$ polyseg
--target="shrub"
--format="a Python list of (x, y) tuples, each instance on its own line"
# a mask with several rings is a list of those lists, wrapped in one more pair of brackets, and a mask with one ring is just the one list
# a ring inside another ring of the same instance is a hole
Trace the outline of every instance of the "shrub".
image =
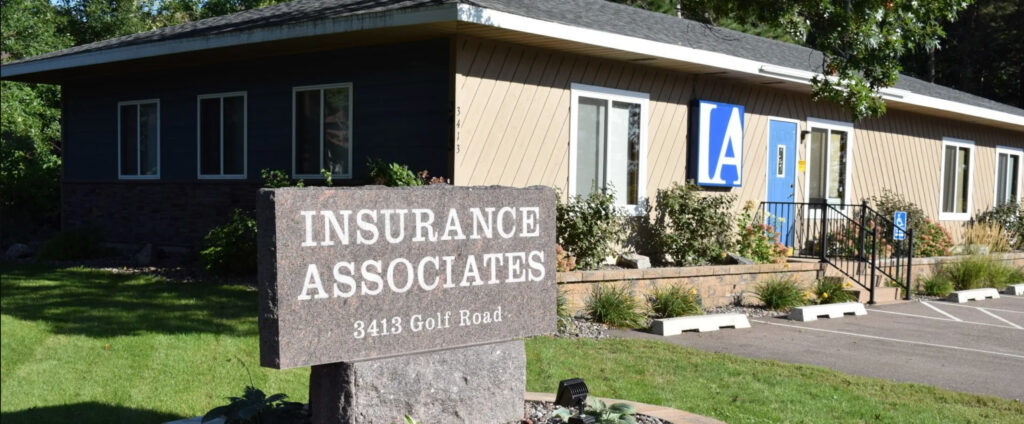
[(920, 231), (915, 230), (914, 237), (914, 257), (949, 256), (953, 245), (952, 238), (948, 230), (930, 219), (925, 219)]
[(931, 296), (946, 297), (954, 290), (953, 282), (941, 275), (934, 275), (924, 279), (922, 285), (924, 294)]
[(771, 279), (754, 287), (754, 295), (769, 309), (776, 310), (787, 310), (806, 304), (806, 298), (805, 293), (795, 281), (790, 279)]
[(658, 191), (657, 200), (657, 227), (663, 231), (660, 238), (661, 250), (672, 257), (673, 262), (682, 265), (700, 265), (719, 261), (734, 247), (735, 237), (732, 230), (735, 224), (731, 209), (736, 197), (729, 194), (706, 195), (699, 192), (698, 187), (691, 182), (684, 185), (676, 184), (670, 188)]
[[(845, 225), (839, 230), (833, 231), (828, 234), (828, 249), (830, 255), (844, 257), (856, 257), (860, 251), (860, 235), (861, 229), (859, 225), (855, 223), (850, 223)], [(883, 229), (879, 229), (879, 237), (877, 241), (879, 258), (886, 258), (891, 256), (893, 252), (893, 246), (887, 238), (881, 237)], [(864, 249), (863, 253), (865, 258), (869, 258), (873, 253), (875, 245), (872, 241), (870, 236), (866, 236), (864, 240)], [(876, 223), (872, 220), (865, 225), (866, 230), (870, 235), (875, 227)]]
[[(774, 227), (763, 223), (755, 223), (753, 212), (754, 206), (753, 202), (747, 202), (737, 222), (738, 239), (736, 248), (739, 255), (758, 263), (785, 263), (789, 249), (779, 241), (780, 234), (776, 232)], [(775, 222), (781, 222), (783, 218), (777, 217)]]
[(988, 210), (982, 213), (977, 216), (977, 222), (998, 224), (1003, 228), (1012, 248), (1019, 250), (1024, 249), (1024, 221), (1020, 217), (1024, 211), (1024, 203), (1007, 203)]
[[(916, 204), (906, 199), (903, 195), (883, 187), (881, 195), (872, 196), (871, 200), (874, 204), (877, 211), (884, 217), (891, 220), (895, 212), (899, 211), (903, 211), (907, 212), (907, 219), (906, 228), (914, 230), (914, 234), (920, 234), (924, 229), (925, 221), (927, 216), (921, 208)], [(884, 231), (883, 237), (892, 243), (892, 235), (891, 231)]]
[(571, 313), (568, 307), (568, 299), (566, 293), (558, 287), (556, 295), (556, 313), (558, 318), (562, 319), (566, 319), (571, 317)]
[(571, 271), (576, 268), (575, 258), (567, 253), (560, 245), (556, 245), (556, 272), (564, 272)]
[(224, 424), (245, 424), (302, 422), (304, 415), (302, 403), (286, 401), (287, 395), (280, 393), (267, 396), (260, 390), (252, 386), (247, 386), (242, 397), (229, 397), (230, 403), (227, 405), (216, 407), (203, 416), (202, 424), (220, 418), (224, 418)]
[(261, 170), (260, 174), (265, 188), (300, 187), (304, 187), (304, 181), (300, 179), (298, 180), (292, 180), (285, 171), (268, 169), (265, 168)]
[(40, 252), (39, 259), (52, 260), (70, 260), (91, 259), (104, 256), (109, 252), (100, 246), (103, 241), (102, 233), (96, 228), (79, 228), (58, 233), (46, 243)]
[(559, 200), (556, 209), (556, 226), (558, 243), (575, 257), (576, 266), (585, 269), (594, 269), (599, 267), (607, 257), (615, 253), (615, 246), (621, 243), (623, 229), (618, 209), (614, 204), (614, 197), (610, 189), (600, 192), (594, 192), (587, 196), (572, 196), (566, 204)]
[(644, 315), (638, 309), (638, 303), (627, 286), (621, 285), (609, 285), (601, 284), (593, 287), (585, 305), (585, 310), (594, 321), (610, 325), (614, 327), (633, 328), (640, 328), (646, 324)]
[(370, 159), (368, 163), (370, 170), (369, 175), (374, 184), (385, 185), (390, 187), (409, 186), (419, 186), (423, 185), (423, 181), (412, 171), (405, 165), (394, 163), (387, 163), (380, 159)]
[(965, 245), (969, 247), (976, 246), (982, 246), (987, 247), (989, 253), (1008, 252), (1011, 250), (1010, 242), (1003, 227), (997, 223), (993, 222), (972, 222), (966, 229), (963, 235)]
[(816, 282), (813, 292), (817, 298), (819, 304), (842, 303), (856, 300), (853, 295), (845, 290), (852, 288), (852, 284), (848, 282), (844, 283), (841, 278), (825, 277)]
[(1024, 272), (1017, 268), (1012, 267), (983, 256), (970, 256), (955, 262), (944, 264), (933, 278), (940, 278), (949, 281), (955, 290), (962, 290), (991, 287), (1001, 290), (1010, 284), (1020, 283), (1024, 278)]
[(696, 289), (679, 285), (672, 285), (667, 287), (660, 287), (654, 290), (652, 294), (648, 297), (648, 302), (653, 315), (660, 318), (668, 318), (681, 316), (700, 315), (704, 313), (701, 306), (701, 300), (697, 293)]
[(236, 208), (233, 213), (232, 219), (226, 224), (213, 228), (204, 238), (203, 248), (200, 252), (200, 260), (205, 270), (218, 275), (252, 275), (256, 273), (257, 261), (256, 221), (248, 214)]

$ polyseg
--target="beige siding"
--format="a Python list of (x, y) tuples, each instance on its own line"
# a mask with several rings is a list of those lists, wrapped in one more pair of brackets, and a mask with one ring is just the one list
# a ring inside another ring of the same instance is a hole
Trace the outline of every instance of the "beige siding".
[[(649, 93), (647, 177), (648, 197), (654, 198), (658, 189), (685, 180), (689, 102), (695, 98), (745, 105), (744, 187), (733, 190), (741, 202), (765, 200), (767, 131), (771, 116), (799, 120), (804, 131), (808, 117), (848, 122), (847, 114), (837, 106), (809, 101), (808, 95), (706, 75), (694, 75), (639, 64), (595, 58), (465, 36), (456, 39), (456, 148), (453, 179), (457, 185), (550, 185), (566, 191), (568, 183), (570, 118), (570, 84), (577, 83)], [(919, 204), (931, 217), (938, 218), (942, 137), (952, 137), (975, 141), (973, 210), (980, 211), (992, 206), (996, 145), (1024, 147), (1024, 132), (1013, 132), (893, 110), (882, 119), (860, 121), (855, 127), (851, 153), (850, 202), (858, 202), (889, 187)], [(803, 173), (797, 173), (796, 199), (805, 199)], [(798, 143), (798, 159), (805, 159), (806, 143)], [(958, 235), (960, 223), (951, 222), (947, 226)]]

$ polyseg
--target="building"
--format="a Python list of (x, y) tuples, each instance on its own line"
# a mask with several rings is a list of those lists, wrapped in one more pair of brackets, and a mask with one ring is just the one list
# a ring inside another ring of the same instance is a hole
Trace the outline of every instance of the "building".
[(551, 185), (575, 195), (607, 184), (617, 188), (619, 202), (627, 207), (654, 196), (658, 189), (695, 177), (715, 190), (735, 192), (742, 201), (823, 201), (854, 204), (887, 188), (903, 193), (957, 235), (966, 220), (998, 203), (1019, 200), (1024, 132), (1024, 110), (907, 77), (883, 92), (889, 111), (884, 117), (852, 123), (840, 107), (811, 101), (809, 80), (821, 62), (821, 54), (809, 49), (597, 0), (409, 0), (399, 1), (303, 0), (79, 46), (4, 65), (1, 78), (62, 85), (65, 164), (62, 185), (62, 220), (65, 228), (87, 225), (103, 227), (111, 241), (194, 247), (210, 227), (224, 222), (232, 208), (253, 208), (261, 168), (282, 169), (296, 177), (316, 181), (320, 169), (330, 169), (337, 184), (365, 184), (367, 157), (381, 157), (450, 178), (455, 185)]

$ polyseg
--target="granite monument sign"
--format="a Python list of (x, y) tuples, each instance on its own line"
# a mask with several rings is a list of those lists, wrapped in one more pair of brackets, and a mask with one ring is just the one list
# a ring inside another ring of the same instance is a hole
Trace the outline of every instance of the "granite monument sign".
[[(482, 396), (510, 383), (506, 391), (523, 390), (522, 343), (510, 341), (555, 331), (555, 193), (548, 187), (525, 188), (432, 186), (415, 188), (292, 188), (261, 190), (258, 211), (260, 295), (260, 346), (262, 366), (277, 368), (312, 366), (310, 399), (315, 422), (394, 421), (399, 408), (411, 408), (424, 401), (425, 392), (451, 392), (442, 378), (434, 382), (386, 381), (360, 382), (353, 371), (362, 367), (361, 378), (374, 375), (376, 380), (405, 380), (416, 376), (396, 377), (415, 364), (449, 375), (464, 375), (459, 384), (479, 387)], [(385, 406), (377, 395), (365, 397), (371, 404), (359, 406), (359, 385), (374, 386), (373, 392), (400, 390), (415, 398), (406, 403), (393, 399)], [(475, 408), (473, 394), (464, 391), (436, 402), (461, 402), (466, 409)]]

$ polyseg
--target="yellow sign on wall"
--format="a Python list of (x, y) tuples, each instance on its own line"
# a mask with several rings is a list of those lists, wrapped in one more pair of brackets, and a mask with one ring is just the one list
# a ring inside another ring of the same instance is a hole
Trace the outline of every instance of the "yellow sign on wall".
[(806, 170), (806, 160), (798, 160), (797, 165), (798, 172), (805, 172)]

